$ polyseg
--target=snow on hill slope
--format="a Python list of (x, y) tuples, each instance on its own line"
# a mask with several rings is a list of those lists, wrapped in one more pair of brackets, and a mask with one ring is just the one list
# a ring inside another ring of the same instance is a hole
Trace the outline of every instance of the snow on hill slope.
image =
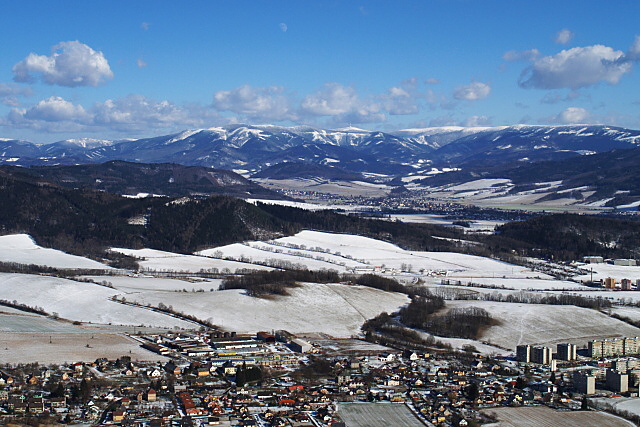
[(197, 273), (201, 271), (209, 271), (216, 269), (221, 272), (225, 269), (229, 269), (233, 274), (238, 270), (246, 269), (259, 270), (271, 270), (267, 267), (240, 262), (219, 259), (215, 259), (201, 256), (186, 255), (151, 249), (142, 249), (138, 250), (122, 248), (110, 248), (110, 250), (140, 259), (138, 263), (142, 269), (162, 271), (189, 272)]
[(0, 299), (14, 301), (31, 306), (41, 307), (50, 314), (56, 313), (63, 318), (85, 322), (106, 324), (111, 323), (121, 325), (144, 325), (162, 327), (178, 327), (193, 328), (194, 324), (145, 309), (119, 304), (108, 299), (113, 296), (121, 293), (117, 290), (91, 283), (78, 282), (54, 277), (20, 274), (0, 273)]
[(191, 313), (200, 318), (209, 320), (225, 329), (245, 333), (252, 333), (258, 330), (269, 329), (283, 329), (293, 333), (312, 332), (325, 333), (335, 337), (346, 338), (359, 333), (362, 323), (384, 311), (393, 312), (410, 301), (406, 295), (386, 292), (366, 287), (337, 284), (305, 284), (289, 290), (290, 295), (285, 297), (261, 298), (250, 297), (242, 290), (232, 290), (198, 293), (186, 293), (146, 292), (135, 296), (138, 301), (154, 304), (170, 304), (177, 310)]
[(392, 132), (368, 131), (357, 129), (329, 130), (298, 127), (264, 126), (236, 124), (216, 128), (188, 130), (174, 134), (121, 142), (65, 143), (39, 145), (21, 141), (0, 141), (0, 162), (20, 165), (93, 163), (114, 160), (125, 160), (148, 163), (178, 162), (188, 165), (257, 171), (287, 161), (300, 161), (324, 165), (328, 158), (333, 165), (350, 171), (399, 175), (414, 172), (430, 163), (442, 166), (482, 163), (491, 164), (519, 161), (551, 160), (636, 146), (640, 141), (640, 132), (616, 127), (596, 125), (530, 126), (516, 126), (485, 128), (447, 128), (411, 129)]
[(311, 268), (323, 268), (344, 271), (355, 268), (365, 268), (383, 267), (397, 270), (411, 266), (412, 271), (427, 270), (446, 271), (449, 277), (518, 277), (522, 278), (540, 275), (526, 268), (483, 257), (456, 253), (408, 251), (390, 243), (356, 235), (329, 233), (305, 230), (293, 236), (281, 238), (266, 242), (249, 242), (245, 244), (236, 244), (199, 251), (199, 255), (210, 255), (216, 252), (239, 259), (243, 254), (255, 262), (264, 262), (275, 259), (296, 264), (304, 264)]
[(0, 262), (37, 265), (63, 269), (111, 269), (111, 267), (83, 257), (68, 254), (58, 250), (40, 247), (34, 241), (28, 234), (14, 234), (10, 235), (0, 236)]
[(532, 304), (525, 304), (479, 301), (447, 301), (447, 307), (468, 307), (472, 306), (485, 309), (496, 319), (500, 320), (502, 324), (488, 328), (480, 339), (505, 348), (514, 349), (519, 344), (541, 344), (548, 346), (558, 343), (567, 342), (585, 346), (589, 340), (613, 337), (636, 336), (640, 335), (640, 329), (618, 320), (611, 318), (606, 315), (595, 310), (573, 306), (563, 306)]

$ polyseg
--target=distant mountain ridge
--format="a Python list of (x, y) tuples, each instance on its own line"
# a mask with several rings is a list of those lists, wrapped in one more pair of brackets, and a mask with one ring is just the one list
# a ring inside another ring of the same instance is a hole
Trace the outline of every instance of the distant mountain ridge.
[(376, 173), (396, 176), (422, 172), (433, 166), (498, 165), (507, 163), (558, 160), (574, 156), (631, 148), (640, 145), (640, 131), (600, 125), (531, 126), (527, 125), (475, 128), (449, 127), (402, 130), (388, 133), (351, 128), (336, 130), (316, 129), (302, 126), (286, 127), (267, 125), (238, 125), (189, 130), (174, 134), (134, 140), (110, 141), (85, 139), (62, 141), (53, 144), (39, 145), (24, 141), (0, 139), (0, 164), (43, 165), (99, 163), (115, 160), (145, 163), (172, 163), (256, 172), (283, 162), (303, 162), (336, 167), (356, 173)]
[(530, 199), (537, 195), (537, 202), (544, 202), (563, 198), (574, 199), (577, 204), (611, 207), (622, 206), (637, 207), (640, 201), (640, 147), (617, 150), (590, 155), (566, 158), (561, 160), (516, 164), (509, 167), (500, 167), (486, 168), (481, 165), (473, 166), (457, 171), (442, 173), (425, 179), (413, 181), (416, 184), (436, 191), (480, 180), (509, 180), (509, 185), (494, 185), (493, 197), (501, 197), (511, 195), (529, 195)]

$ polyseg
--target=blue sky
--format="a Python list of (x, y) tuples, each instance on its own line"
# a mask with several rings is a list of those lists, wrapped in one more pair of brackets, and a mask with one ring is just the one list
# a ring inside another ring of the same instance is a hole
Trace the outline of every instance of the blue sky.
[(601, 123), (640, 129), (640, 23), (640, 1), (509, 1), (487, 0), (465, 1), (180, 1), (20, 1), (0, 1), (0, 137), (49, 142), (73, 137), (118, 138), (153, 136), (190, 128), (205, 128), (231, 123), (307, 125), (337, 129), (348, 125), (381, 130), (448, 125), (470, 126), (528, 124)]

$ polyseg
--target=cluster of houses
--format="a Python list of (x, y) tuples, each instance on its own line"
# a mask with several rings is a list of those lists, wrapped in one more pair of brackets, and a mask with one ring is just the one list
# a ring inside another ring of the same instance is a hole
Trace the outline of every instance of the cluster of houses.
[(125, 355), (115, 360), (99, 359), (91, 363), (76, 363), (45, 367), (34, 365), (4, 366), (0, 371), (0, 423), (89, 423), (97, 425), (173, 426), (184, 425), (257, 426), (342, 426), (338, 402), (382, 402), (400, 405), (426, 424), (457, 426), (475, 425), (491, 421), (487, 409), (499, 406), (545, 405), (553, 408), (578, 409), (583, 396), (610, 394), (636, 395), (640, 377), (640, 360), (633, 358), (591, 358), (578, 352), (574, 344), (560, 344), (555, 353), (545, 346), (518, 346), (515, 359), (485, 357), (471, 351), (459, 352), (451, 351), (425, 352), (388, 350), (380, 352), (379, 347), (352, 349), (338, 354), (322, 340), (311, 342), (296, 337), (284, 331), (270, 332), (263, 331), (254, 335), (214, 332), (189, 332), (136, 336), (143, 346), (166, 356), (162, 362), (138, 362)]

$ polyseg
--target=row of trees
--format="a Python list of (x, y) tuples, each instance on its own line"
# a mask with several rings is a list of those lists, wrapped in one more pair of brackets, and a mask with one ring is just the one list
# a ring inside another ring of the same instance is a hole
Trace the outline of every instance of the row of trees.
[(280, 271), (254, 271), (244, 275), (229, 276), (225, 278), (219, 288), (220, 290), (233, 289), (246, 289), (249, 295), (257, 297), (268, 295), (288, 295), (288, 289), (297, 286), (300, 282), (319, 283), (345, 283), (370, 287), (389, 292), (395, 292), (411, 294), (418, 292), (429, 292), (425, 289), (410, 288), (393, 279), (373, 274), (354, 275), (340, 274), (333, 270), (317, 270), (296, 269)]
[(453, 299), (468, 300), (477, 300), (516, 303), (535, 304), (558, 305), (572, 305), (580, 307), (599, 310), (608, 308), (612, 305), (611, 301), (600, 296), (594, 298), (571, 294), (547, 294), (527, 292), (510, 293), (505, 295), (499, 292), (493, 292), (491, 293), (469, 293), (456, 295)]

